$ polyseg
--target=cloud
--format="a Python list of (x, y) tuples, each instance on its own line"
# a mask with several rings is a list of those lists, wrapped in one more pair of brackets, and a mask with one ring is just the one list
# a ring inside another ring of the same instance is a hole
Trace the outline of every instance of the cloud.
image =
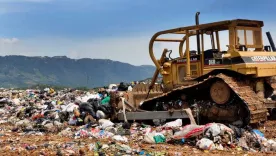
[(0, 43), (5, 44), (14, 44), (18, 42), (20, 40), (17, 38), (0, 38)]

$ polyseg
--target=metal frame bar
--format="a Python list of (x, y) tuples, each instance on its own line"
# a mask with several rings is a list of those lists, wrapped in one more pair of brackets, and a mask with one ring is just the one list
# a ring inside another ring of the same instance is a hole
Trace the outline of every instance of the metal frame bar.
[(203, 74), (204, 70), (204, 34), (202, 31), (201, 36), (201, 43), (202, 43), (201, 47), (202, 45), (201, 49), (202, 51), (200, 57), (201, 55), (200, 61), (201, 59), (201, 76)]
[[(185, 111), (175, 110), (171, 115), (169, 111), (159, 111), (141, 112), (126, 112), (126, 116), (127, 120), (141, 120), (158, 119), (168, 119), (185, 118), (189, 118)], [(124, 116), (123, 113), (118, 113), (118, 119), (120, 120), (124, 120)], [(194, 117), (196, 116), (194, 115), (193, 115)]]
[(164, 38), (160, 39), (156, 39), (155, 41), (168, 42), (181, 42), (184, 40), (182, 39), (169, 39)]
[[(189, 49), (191, 48), (189, 48), (190, 40), (189, 42), (190, 38), (189, 40), (190, 37), (187, 37), (186, 40), (186, 77), (190, 78), (189, 77), (191, 76), (190, 65), (190, 53)], [(189, 32), (188, 30), (186, 36), (189, 36)]]
[(211, 37), (212, 49), (215, 49), (216, 48), (215, 45), (214, 33), (213, 30), (210, 36)]
[(218, 31), (215, 32), (216, 36), (217, 48), (219, 52), (221, 50), (220, 47), (219, 32)]

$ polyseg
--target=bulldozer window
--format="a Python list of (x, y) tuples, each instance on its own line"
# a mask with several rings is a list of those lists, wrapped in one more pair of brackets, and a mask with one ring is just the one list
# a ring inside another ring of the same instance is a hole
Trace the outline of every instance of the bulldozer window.
[[(204, 45), (204, 50), (213, 49), (218, 49), (216, 48), (220, 47), (221, 52), (222, 51), (226, 51), (228, 48), (227, 49), (229, 42), (229, 32), (228, 30), (218, 31), (219, 37), (219, 42), (218, 44), (215, 32), (213, 32), (214, 38), (214, 47), (212, 47), (212, 40), (211, 31), (206, 31), (203, 36), (204, 43), (203, 47)], [(219, 43), (219, 46), (218, 45)]]
[(251, 30), (246, 30), (246, 34), (247, 44), (250, 45), (254, 45), (253, 36), (253, 31)]
[(220, 51), (227, 51), (228, 50), (229, 40), (229, 30), (222, 30), (224, 31), (219, 31), (219, 39)]
[(238, 46), (241, 45), (245, 45), (245, 41), (244, 30), (238, 30), (237, 33), (237, 42), (236, 42)]
[(258, 48), (262, 46), (262, 43), (261, 32), (260, 28), (244, 27), (238, 27), (236, 33), (237, 35), (236, 39), (236, 43), (237, 49), (240, 45), (244, 45), (248, 48)]
[(254, 44), (257, 45), (262, 45), (262, 39), (261, 34), (261, 30), (254, 30)]

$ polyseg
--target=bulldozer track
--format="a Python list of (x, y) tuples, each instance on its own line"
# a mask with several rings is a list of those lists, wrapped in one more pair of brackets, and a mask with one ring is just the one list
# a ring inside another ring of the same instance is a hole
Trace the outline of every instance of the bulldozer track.
[(256, 93), (252, 90), (250, 86), (246, 85), (247, 84), (243, 81), (238, 82), (235, 78), (227, 76), (223, 74), (220, 74), (215, 77), (218, 77), (224, 80), (228, 85), (240, 98), (242, 100), (247, 104), (248, 108), (250, 111), (250, 123), (256, 123), (267, 120), (267, 109), (263, 99), (259, 98)]
[(236, 78), (228, 76), (224, 74), (221, 73), (216, 75), (210, 76), (206, 79), (195, 84), (190, 85), (186, 86), (182, 86), (174, 89), (173, 90), (151, 98), (144, 100), (143, 104), (149, 103), (154, 100), (155, 100), (174, 94), (174, 92), (178, 91), (182, 91), (190, 88), (199, 86), (204, 85), (204, 83), (213, 79), (219, 79), (225, 82), (240, 99), (240, 101), (244, 103), (248, 108), (250, 112), (250, 124), (253, 124), (268, 120), (267, 119), (267, 109), (265, 104), (264, 99), (259, 98), (249, 85), (247, 85), (245, 81), (238, 81)]

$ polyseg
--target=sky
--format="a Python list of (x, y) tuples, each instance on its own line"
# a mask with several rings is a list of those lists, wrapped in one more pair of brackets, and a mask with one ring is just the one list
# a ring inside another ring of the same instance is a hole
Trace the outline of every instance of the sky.
[[(270, 31), (276, 43), (276, 20), (274, 8), (276, 7), (276, 0), (270, 0), (184, 0), (80, 0), (0, 0), (0, 55), (53, 56), (65, 56), (76, 59), (83, 58), (92, 58), (109, 59), (129, 63), (135, 65), (152, 65), (148, 50), (150, 38), (158, 31), (179, 27), (194, 25), (195, 13), (200, 10), (200, 23), (205, 23), (238, 18), (260, 20), (264, 21), (264, 25), (263, 32)], [(163, 48), (172, 49), (175, 57), (178, 53), (176, 44), (171, 44), (161, 43), (154, 46), (157, 58), (159, 58)], [(221, 42), (226, 44), (227, 38), (226, 34), (221, 34)], [(264, 33), (264, 37), (265, 46), (269, 44)]]

